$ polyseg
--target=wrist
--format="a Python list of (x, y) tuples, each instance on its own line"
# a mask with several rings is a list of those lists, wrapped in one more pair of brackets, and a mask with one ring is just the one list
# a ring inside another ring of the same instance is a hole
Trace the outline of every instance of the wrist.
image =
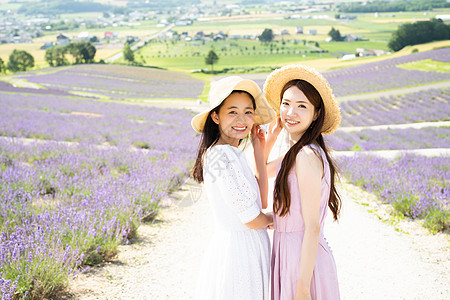
[(296, 290), (297, 293), (309, 293), (310, 291), (310, 284), (307, 283), (302, 281), (303, 280), (299, 280), (297, 283)]

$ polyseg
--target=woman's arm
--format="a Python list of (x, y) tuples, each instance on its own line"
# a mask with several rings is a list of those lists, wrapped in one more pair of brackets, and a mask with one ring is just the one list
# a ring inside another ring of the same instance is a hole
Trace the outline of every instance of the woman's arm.
[(245, 225), (251, 229), (258, 229), (265, 228), (268, 226), (273, 224), (273, 217), (272, 213), (265, 214), (261, 212), (255, 219), (250, 222), (245, 224)]
[(260, 191), (262, 209), (266, 209), (268, 205), (267, 203), (268, 195), (268, 181), (267, 170), (266, 165), (264, 160), (265, 140), (265, 135), (263, 130), (258, 126), (253, 126), (251, 133), (252, 137), (252, 143), (254, 151), (255, 163), (255, 176), (257, 180)]
[(297, 282), (297, 286), (295, 299), (310, 299), (310, 286), (317, 255), (320, 231), (320, 218), (321, 180), (323, 173), (323, 168), (321, 160), (310, 147), (304, 147), (298, 154), (296, 159), (295, 170), (297, 177), (300, 194), (302, 214), (305, 226), (305, 230), (301, 249), (300, 270), (299, 276)]
[(275, 119), (275, 120), (270, 123), (269, 126), (265, 149), (264, 154), (264, 161), (266, 164), (268, 177), (274, 177), (276, 174), (276, 170), (279, 163), (282, 159), (283, 157), (278, 158), (268, 163), (268, 159), (274, 145), (276, 141), (278, 136), (282, 129), (281, 120), (279, 116)]

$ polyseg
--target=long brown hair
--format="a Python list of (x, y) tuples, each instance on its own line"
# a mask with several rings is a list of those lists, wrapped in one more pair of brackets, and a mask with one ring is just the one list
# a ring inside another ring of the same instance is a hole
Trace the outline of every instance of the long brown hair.
[(288, 176), (290, 171), (294, 165), (298, 152), (306, 145), (313, 144), (317, 144), (324, 152), (330, 167), (330, 193), (328, 205), (333, 214), (334, 220), (338, 219), (341, 206), (341, 200), (335, 186), (335, 180), (338, 176), (337, 168), (334, 160), (330, 157), (321, 132), (324, 121), (325, 113), (325, 109), (322, 98), (316, 89), (309, 82), (302, 80), (291, 80), (282, 89), (280, 97), (280, 102), (286, 90), (291, 87), (294, 86), (301, 90), (312, 104), (319, 114), (317, 118), (310, 126), (302, 136), (288, 151), (283, 158), (280, 169), (277, 175), (275, 183), (274, 194), (273, 211), (280, 216), (288, 215), (291, 201), (288, 183)]
[[(204, 156), (207, 150), (218, 142), (220, 135), (219, 125), (213, 121), (211, 116), (213, 112), (218, 114), (226, 99), (221, 102), (221, 104), (209, 112), (208, 116), (205, 122), (201, 136), (197, 153), (197, 157), (195, 162), (191, 171), (192, 176), (195, 181), (202, 184), (204, 180), (203, 176), (203, 172)], [(249, 93), (245, 91), (239, 90), (233, 90), (230, 95), (237, 93), (242, 93), (246, 94), (250, 97), (252, 101), (253, 107), (256, 111), (256, 103), (254, 97)], [(238, 141), (241, 142), (242, 140)]]

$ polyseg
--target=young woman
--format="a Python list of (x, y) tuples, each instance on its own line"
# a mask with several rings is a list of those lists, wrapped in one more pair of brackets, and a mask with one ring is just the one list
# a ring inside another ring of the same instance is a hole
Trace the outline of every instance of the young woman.
[[(267, 173), (264, 159), (265, 133), (255, 125), (269, 123), (276, 115), (269, 106), (257, 84), (250, 80), (245, 80), (238, 76), (230, 76), (216, 82), (212, 85), (209, 97), (211, 108), (192, 119), (192, 125), (195, 130), (202, 133), (196, 161), (193, 168), (192, 175), (197, 182), (203, 183), (214, 213), (216, 231), (205, 254), (198, 282), (195, 299), (269, 299), (270, 244), (266, 229), (272, 222), (272, 215), (262, 214), (261, 209), (267, 207)], [(251, 171), (244, 154), (238, 147), (240, 143), (250, 132), (255, 155), (256, 175)]]
[(299, 299), (340, 299), (335, 262), (330, 249), (324, 237), (323, 228), (328, 205), (336, 221), (342, 204), (335, 186), (336, 167), (327, 150), (322, 135), (330, 133), (336, 129), (340, 122), (339, 109), (326, 79), (313, 69), (302, 65), (290, 65), (274, 71), (268, 77), (263, 88), (269, 103), (280, 116), (269, 127), (266, 149), (266, 159), (282, 127), (289, 133), (290, 148), (285, 155), (268, 164), (269, 177), (277, 175), (274, 188), (273, 221), (274, 232), (271, 265), (272, 300)]

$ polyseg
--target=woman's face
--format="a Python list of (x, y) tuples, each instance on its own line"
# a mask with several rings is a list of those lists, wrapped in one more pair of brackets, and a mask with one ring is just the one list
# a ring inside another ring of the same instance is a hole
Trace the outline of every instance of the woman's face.
[(316, 120), (318, 115), (313, 105), (299, 88), (295, 86), (292, 86), (285, 91), (281, 100), (280, 110), (280, 114), (283, 126), (293, 138), (299, 139), (306, 131), (314, 120)]
[(255, 112), (252, 100), (248, 94), (244, 93), (233, 93), (225, 99), (223, 104), (218, 113), (213, 112), (211, 116), (214, 122), (219, 125), (220, 135), (221, 133), (221, 139), (228, 143), (233, 144), (246, 137), (250, 131), (255, 121)]

